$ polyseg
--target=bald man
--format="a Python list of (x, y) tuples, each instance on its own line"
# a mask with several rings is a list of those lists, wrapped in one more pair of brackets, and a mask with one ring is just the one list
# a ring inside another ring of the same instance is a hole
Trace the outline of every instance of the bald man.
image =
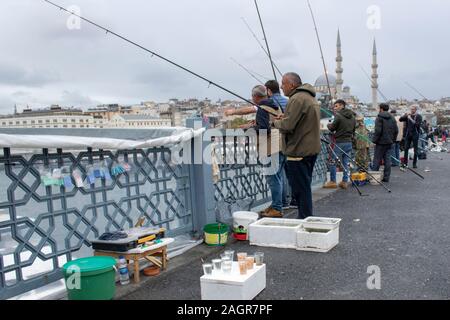
[(312, 85), (307, 84), (303, 84), (299, 75), (292, 72), (284, 75), (282, 81), (282, 89), (284, 93), (289, 99), (286, 109), (286, 113), (276, 121), (272, 125), (285, 135), (285, 142), (282, 146), (282, 153), (288, 158), (286, 162), (289, 182), (292, 189), (292, 196), (295, 198), (298, 205), (298, 218), (302, 219), (313, 215), (312, 194), (311, 186), (314, 167), (317, 157), (321, 150), (320, 133), (320, 108), (315, 98), (316, 93)]

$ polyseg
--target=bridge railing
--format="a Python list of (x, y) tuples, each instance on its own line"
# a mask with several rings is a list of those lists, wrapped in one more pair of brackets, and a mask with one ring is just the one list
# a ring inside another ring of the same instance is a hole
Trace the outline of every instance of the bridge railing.
[[(170, 147), (157, 147), (145, 149), (115, 150), (91, 149), (80, 151), (43, 149), (32, 154), (17, 154), (9, 148), (4, 148), (0, 160), (0, 299), (9, 298), (49, 284), (62, 278), (61, 266), (68, 261), (93, 254), (90, 241), (104, 233), (133, 227), (138, 219), (144, 217), (147, 225), (167, 228), (167, 235), (174, 236), (183, 234), (200, 235), (205, 224), (215, 222), (217, 204), (222, 201), (230, 203), (251, 198), (251, 208), (270, 202), (270, 192), (262, 172), (262, 165), (254, 156), (255, 151), (245, 138), (237, 137), (225, 138), (225, 131), (212, 137), (200, 136), (185, 142), (181, 151)], [(322, 182), (326, 173), (326, 151), (319, 156), (314, 175), (314, 183)], [(211, 161), (195, 162), (194, 157), (199, 153), (220, 155), (239, 160), (231, 163), (217, 163), (217, 156)], [(180, 163), (172, 161), (175, 151), (190, 161)], [(77, 186), (74, 173), (80, 174), (83, 184)], [(117, 171), (118, 166), (127, 170)]]

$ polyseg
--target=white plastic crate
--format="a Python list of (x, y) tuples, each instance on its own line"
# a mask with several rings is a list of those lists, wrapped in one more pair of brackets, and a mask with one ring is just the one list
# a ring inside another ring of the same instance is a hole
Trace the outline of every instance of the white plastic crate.
[(297, 232), (304, 222), (304, 220), (288, 219), (264, 218), (254, 223), (250, 224), (249, 229), (249, 235), (250, 245), (269, 247), (297, 249)]
[(297, 233), (297, 250), (305, 251), (322, 252), (327, 252), (334, 248), (339, 242), (339, 228), (327, 227), (323, 226), (316, 228), (300, 228)]
[(207, 276), (206, 274), (200, 278), (201, 290), (201, 300), (252, 300), (261, 292), (266, 288), (266, 265), (258, 266), (255, 265), (253, 270), (248, 270), (246, 275), (240, 275), (239, 270), (238, 262), (233, 262), (232, 273), (228, 275), (220, 272)]
[(380, 171), (369, 171), (370, 174), (368, 176), (370, 184), (375, 185), (379, 185), (379, 184), (373, 177), (377, 178), (376, 179), (376, 180), (381, 181), (382, 179), (382, 172)]
[(333, 229), (338, 228), (342, 219), (335, 218), (331, 218), (317, 217), (313, 216), (305, 219), (303, 224), (304, 228), (312, 228), (312, 229), (325, 227)]

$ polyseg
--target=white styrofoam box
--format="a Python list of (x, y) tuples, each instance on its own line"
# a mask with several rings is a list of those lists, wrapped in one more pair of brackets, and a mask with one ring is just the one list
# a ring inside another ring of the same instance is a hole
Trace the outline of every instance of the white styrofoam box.
[(342, 219), (335, 218), (331, 218), (319, 217), (312, 216), (305, 219), (303, 224), (304, 228), (310, 228), (314, 229), (318, 228), (319, 229), (323, 227), (328, 227), (332, 229), (337, 228), (339, 228), (340, 223)]
[(305, 220), (289, 219), (268, 218), (264, 218), (254, 223), (250, 224), (249, 229), (249, 235), (250, 245), (254, 245), (268, 247), (287, 248), (296, 249), (297, 245), (297, 231), (303, 224)]
[(211, 275), (204, 275), (200, 278), (201, 292), (201, 300), (252, 300), (261, 292), (266, 288), (266, 265), (258, 266), (255, 265), (252, 270), (248, 270), (246, 275), (240, 275), (238, 262), (233, 262), (231, 274), (225, 274), (220, 272), (214, 273)]
[[(297, 233), (297, 250), (319, 252), (327, 252), (336, 246), (339, 242), (339, 228), (325, 227), (318, 228), (300, 228)], [(321, 230), (322, 232), (316, 231)]]

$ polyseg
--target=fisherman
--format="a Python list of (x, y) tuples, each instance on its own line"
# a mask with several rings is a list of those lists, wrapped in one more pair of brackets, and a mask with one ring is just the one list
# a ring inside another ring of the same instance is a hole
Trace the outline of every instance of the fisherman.
[(400, 166), (400, 146), (403, 139), (403, 125), (399, 120), (400, 116), (397, 116), (397, 110), (393, 109), (390, 111), (392, 115), (396, 120), (399, 131), (395, 142), (392, 147), (391, 153), (392, 157), (392, 167), (396, 167)]
[(286, 113), (273, 122), (273, 127), (279, 129), (281, 133), (285, 135), (285, 143), (282, 144), (283, 152), (287, 158), (287, 166), (288, 178), (292, 190), (293, 198), (295, 198), (298, 205), (298, 218), (303, 219), (313, 215), (312, 190), (311, 191), (312, 176), (317, 157), (321, 150), (320, 133), (320, 107), (315, 99), (316, 93), (313, 87), (309, 84), (303, 84), (300, 76), (296, 73), (291, 72), (285, 74), (282, 79), (282, 89), (284, 93), (289, 99), (286, 109)]
[(399, 119), (401, 122), (405, 122), (404, 131), (405, 146), (404, 161), (403, 166), (408, 166), (409, 154), (409, 150), (412, 144), (414, 149), (413, 168), (417, 168), (418, 152), (418, 145), (420, 134), (420, 130), (422, 122), (422, 116), (417, 113), (417, 109), (416, 105), (411, 107), (411, 112), (404, 115)]
[(384, 162), (384, 176), (382, 182), (388, 183), (390, 179), (391, 169), (391, 153), (392, 145), (396, 142), (399, 131), (397, 123), (394, 117), (389, 112), (389, 105), (385, 103), (382, 103), (379, 110), (380, 112), (376, 120), (374, 136), (372, 141), (376, 145), (372, 168), (375, 172), (379, 170), (382, 159)]
[[(240, 127), (243, 129), (255, 129), (259, 136), (262, 130), (267, 130), (267, 139), (271, 141), (271, 128), (270, 123), (271, 115), (275, 114), (277, 115), (281, 114), (280, 108), (278, 106), (272, 99), (268, 97), (268, 93), (266, 87), (262, 85), (256, 85), (252, 91), (252, 100), (258, 107), (254, 106), (246, 107), (235, 110), (227, 110), (225, 113), (226, 116), (256, 114), (256, 120)], [(268, 146), (268, 149), (274, 148), (274, 150), (267, 150), (272, 156), (271, 165), (275, 165), (277, 167), (267, 170), (266, 179), (271, 192), (272, 203), (273, 204), (260, 213), (264, 217), (268, 217), (279, 218), (283, 217), (282, 210), (283, 206), (282, 199), (283, 187), (282, 174), (286, 160), (284, 155), (279, 150), (275, 150), (276, 146)], [(274, 160), (278, 155), (278, 161)]]
[[(265, 83), (269, 97), (274, 100), (275, 104), (280, 107), (284, 114), (288, 100), (288, 99), (282, 95), (281, 95), (280, 91), (280, 87), (278, 81), (274, 80), (270, 80)], [(289, 191), (289, 184), (287, 178), (286, 166), (285, 165), (282, 174), (283, 191), (282, 194), (283, 209), (288, 209), (297, 207), (296, 201), (292, 197), (289, 204), (288, 197), (288, 193), (291, 194)]]
[(356, 116), (356, 126), (355, 135), (353, 141), (353, 147), (355, 151), (355, 161), (358, 166), (359, 171), (364, 171), (368, 170), (370, 162), (370, 152), (369, 150), (370, 146), (368, 141), (361, 137), (367, 137), (369, 133), (365, 125), (363, 115)]
[(328, 124), (328, 129), (334, 134), (336, 142), (336, 146), (334, 150), (333, 160), (330, 166), (330, 181), (325, 184), (324, 188), (330, 189), (338, 187), (336, 180), (336, 161), (340, 161), (344, 169), (342, 182), (339, 183), (339, 187), (343, 189), (347, 189), (349, 185), (348, 185), (350, 169), (349, 164), (351, 159), (348, 156), (352, 154), (353, 139), (355, 134), (356, 124), (355, 116), (354, 112), (346, 107), (346, 102), (343, 100), (337, 100), (334, 105), (334, 109), (336, 114), (333, 122)]

